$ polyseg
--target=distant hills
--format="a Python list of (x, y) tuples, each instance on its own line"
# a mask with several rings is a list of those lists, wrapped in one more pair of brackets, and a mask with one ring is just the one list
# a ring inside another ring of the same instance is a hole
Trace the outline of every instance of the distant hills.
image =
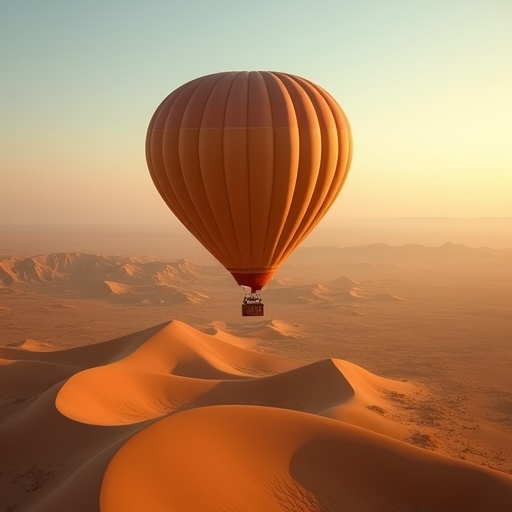
[[(378, 293), (368, 291), (367, 282), (347, 277), (356, 275), (364, 279), (379, 279), (381, 273), (419, 271), (424, 275), (457, 273), (470, 276), (477, 274), (482, 277), (494, 273), (502, 278), (512, 277), (512, 249), (471, 248), (463, 245), (447, 243), (436, 248), (413, 244), (394, 246), (383, 244), (349, 247), (304, 247), (297, 250), (264, 290), (266, 300), (289, 304), (359, 304), (363, 301), (402, 301), (401, 297), (390, 294), (381, 289)], [(64, 295), (69, 298), (90, 298), (125, 303), (178, 304), (196, 304), (208, 299), (211, 292), (220, 286), (235, 285), (228, 273), (218, 264), (202, 264), (189, 259), (180, 259), (170, 262), (148, 257), (132, 257), (110, 256), (75, 252), (44, 254), (30, 257), (12, 256), (0, 258), (0, 293), (7, 294), (26, 292)]]
[(40, 255), (32, 257), (10, 257), (0, 260), (0, 288), (20, 290), (35, 286), (46, 291), (65, 292), (70, 296), (82, 298), (109, 298), (116, 301), (131, 302), (157, 301), (175, 303), (190, 302), (195, 303), (205, 300), (207, 296), (191, 290), (191, 286), (224, 277), (220, 268), (199, 264), (187, 259), (170, 262), (157, 261), (150, 258), (120, 257), (98, 255), (75, 252)]
[(497, 249), (486, 247), (470, 247), (460, 244), (446, 243), (435, 248), (417, 244), (408, 244), (397, 246), (381, 243), (362, 246), (344, 247), (328, 246), (300, 248), (291, 258), (299, 260), (313, 258), (320, 260), (330, 259), (347, 260), (363, 262), (376, 262), (395, 265), (402, 265), (418, 267), (425, 266), (449, 267), (455, 265), (458, 269), (466, 266), (471, 267), (480, 264), (510, 264), (512, 257), (512, 249)]

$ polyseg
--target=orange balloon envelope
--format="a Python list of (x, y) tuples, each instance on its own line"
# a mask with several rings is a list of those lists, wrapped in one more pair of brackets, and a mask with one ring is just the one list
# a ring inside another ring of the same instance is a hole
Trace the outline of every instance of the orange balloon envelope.
[(223, 72), (198, 78), (181, 86), (164, 99), (151, 119), (146, 138), (146, 157), (151, 176), (158, 191), (170, 209), (185, 226), (233, 276), (239, 285), (250, 287), (253, 292), (261, 289), (269, 280), (275, 271), (323, 217), (339, 193), (348, 173), (352, 152), (351, 132), (346, 116), (332, 96), (319, 86), (303, 78), (282, 72), (252, 71), (248, 72)]

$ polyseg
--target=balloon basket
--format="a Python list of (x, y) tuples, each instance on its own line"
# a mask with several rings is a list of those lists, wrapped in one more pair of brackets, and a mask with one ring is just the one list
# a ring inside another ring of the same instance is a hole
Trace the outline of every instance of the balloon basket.
[(260, 302), (261, 303), (256, 303), (250, 304), (246, 303), (242, 304), (242, 316), (264, 316), (264, 304)]

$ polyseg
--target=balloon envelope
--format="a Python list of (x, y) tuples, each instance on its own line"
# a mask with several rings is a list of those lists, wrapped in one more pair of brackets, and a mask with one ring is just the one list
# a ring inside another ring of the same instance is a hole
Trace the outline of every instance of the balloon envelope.
[(339, 193), (348, 173), (352, 152), (350, 126), (340, 106), (325, 90), (308, 80), (287, 73), (263, 71), (225, 72), (200, 77), (181, 86), (164, 99), (151, 119), (146, 138), (146, 158), (153, 182), (169, 208), (186, 227), (234, 277), (238, 284), (248, 286), (254, 291), (261, 289), (280, 265), (301, 242), (325, 214)]

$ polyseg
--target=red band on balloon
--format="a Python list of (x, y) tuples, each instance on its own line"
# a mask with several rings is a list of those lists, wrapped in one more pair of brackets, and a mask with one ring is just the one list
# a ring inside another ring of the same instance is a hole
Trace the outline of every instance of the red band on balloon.
[(230, 272), (238, 284), (242, 286), (250, 287), (252, 292), (260, 291), (269, 281), (273, 275), (274, 271), (266, 271), (268, 272), (248, 273)]

